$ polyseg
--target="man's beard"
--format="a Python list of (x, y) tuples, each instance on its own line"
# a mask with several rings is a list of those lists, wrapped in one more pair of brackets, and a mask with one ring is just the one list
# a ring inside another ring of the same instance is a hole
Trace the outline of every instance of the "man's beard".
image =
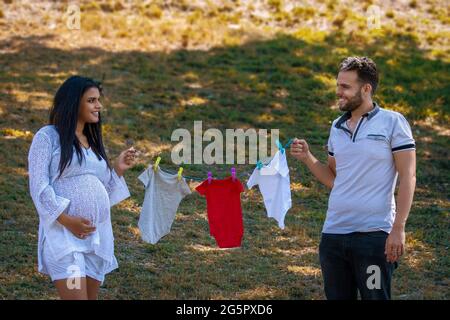
[(351, 112), (358, 108), (362, 103), (363, 102), (362, 97), (360, 89), (359, 92), (349, 99), (348, 102), (343, 105), (339, 105), (339, 109), (342, 111), (349, 111)]

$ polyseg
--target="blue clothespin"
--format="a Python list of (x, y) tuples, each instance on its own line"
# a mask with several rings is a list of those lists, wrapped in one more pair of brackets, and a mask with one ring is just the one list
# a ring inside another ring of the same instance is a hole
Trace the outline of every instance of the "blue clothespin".
[(262, 162), (259, 160), (258, 159), (256, 166), (259, 171), (263, 166)]
[(280, 142), (278, 138), (276, 141), (276, 144), (281, 153), (283, 154), (285, 150), (281, 143)]
[(285, 149), (290, 147), (290, 146), (292, 143), (294, 139), (292, 138), (291, 138), (284, 147)]

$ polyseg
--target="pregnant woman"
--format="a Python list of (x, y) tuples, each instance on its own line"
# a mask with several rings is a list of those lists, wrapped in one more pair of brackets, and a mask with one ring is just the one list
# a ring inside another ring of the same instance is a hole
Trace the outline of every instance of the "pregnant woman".
[(56, 92), (50, 116), (50, 124), (43, 127), (35, 134), (28, 154), (30, 193), (40, 218), (38, 248), (38, 271), (50, 275), (61, 299), (97, 299), (99, 287), (103, 283), (105, 275), (118, 267), (117, 261), (114, 255), (114, 241), (109, 208), (130, 196), (128, 189), (123, 176), (124, 171), (133, 166), (135, 159), (135, 151), (132, 147), (122, 152), (113, 165), (109, 163), (102, 140), (102, 133), (100, 112), (102, 108), (100, 100), (102, 91), (100, 84), (89, 78), (74, 76), (66, 80)]

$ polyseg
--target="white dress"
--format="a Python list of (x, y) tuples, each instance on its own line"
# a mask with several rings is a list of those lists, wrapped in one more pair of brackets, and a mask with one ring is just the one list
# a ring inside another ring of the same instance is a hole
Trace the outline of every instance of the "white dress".
[[(28, 157), (30, 192), (39, 216), (38, 265), (39, 272), (48, 273), (42, 259), (42, 253), (44, 241), (56, 261), (73, 252), (92, 252), (104, 260), (110, 267), (108, 272), (118, 266), (114, 253), (114, 239), (112, 229), (110, 213), (110, 207), (129, 197), (130, 193), (123, 177), (118, 177), (114, 170), (110, 170), (103, 159), (99, 160), (91, 149), (82, 148), (85, 158), (80, 165), (74, 148), (72, 163), (66, 167), (61, 177), (59, 177), (60, 146), (59, 135), (55, 127), (51, 125), (47, 125), (39, 130), (35, 135), (30, 148)], [(80, 239), (76, 237), (56, 220), (62, 211), (71, 216), (79, 216), (90, 220), (96, 227), (96, 231), (85, 239)]]

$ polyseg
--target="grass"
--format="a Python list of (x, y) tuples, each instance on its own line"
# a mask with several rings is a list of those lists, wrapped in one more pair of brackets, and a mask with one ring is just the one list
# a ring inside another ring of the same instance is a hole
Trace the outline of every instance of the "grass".
[[(67, 30), (57, 17), (54, 30), (40, 24), (39, 15), (31, 15), (31, 7), (16, 8), (14, 3), (2, 2), (0, 21), (0, 179), (0, 299), (52, 299), (58, 297), (49, 279), (38, 273), (36, 252), (38, 219), (28, 192), (26, 155), (33, 135), (46, 121), (53, 94), (62, 81), (70, 75), (78, 73), (104, 80), (106, 90), (105, 137), (110, 157), (115, 157), (125, 146), (125, 141), (130, 138), (143, 153), (138, 165), (125, 174), (132, 196), (112, 210), (112, 218), (119, 269), (108, 276), (99, 296), (104, 299), (324, 299), (317, 249), (329, 194), (302, 165), (289, 157), (292, 186), (293, 206), (286, 217), (286, 230), (280, 230), (274, 221), (267, 219), (259, 191), (247, 190), (242, 197), (245, 233), (242, 248), (235, 250), (219, 250), (209, 234), (205, 200), (195, 193), (182, 200), (171, 232), (156, 245), (145, 244), (140, 239), (137, 224), (144, 191), (137, 177), (158, 154), (162, 156), (162, 167), (176, 169), (170, 162), (171, 132), (180, 126), (192, 130), (194, 120), (203, 120), (203, 128), (279, 128), (283, 142), (292, 136), (306, 137), (318, 158), (325, 160), (324, 146), (327, 141), (330, 123), (339, 113), (334, 106), (334, 79), (339, 61), (347, 55), (368, 55), (376, 61), (381, 71), (381, 83), (375, 99), (384, 107), (402, 112), (411, 123), (418, 147), (417, 190), (407, 229), (407, 252), (393, 278), (394, 299), (449, 299), (449, 184), (449, 86), (448, 33), (440, 25), (449, 26), (442, 13), (449, 8), (431, 0), (416, 7), (408, 3), (406, 7), (431, 23), (423, 25), (408, 17), (398, 7), (386, 8), (394, 13), (379, 30), (366, 30), (361, 25), (364, 12), (355, 7), (353, 11), (334, 1), (323, 1), (313, 10), (306, 1), (295, 10), (286, 9), (289, 1), (266, 2), (268, 16), (259, 8), (245, 11), (247, 1), (218, 3), (211, 1), (206, 7), (198, 7), (188, 1), (153, 1), (147, 6), (125, 1), (82, 1), (82, 31)], [(217, 175), (224, 175), (227, 166), (192, 166), (185, 168), (186, 174), (203, 178), (210, 169)], [(237, 166), (238, 173), (252, 170), (252, 165)], [(55, 5), (49, 12), (65, 9)], [(346, 12), (343, 21), (337, 12)]]

